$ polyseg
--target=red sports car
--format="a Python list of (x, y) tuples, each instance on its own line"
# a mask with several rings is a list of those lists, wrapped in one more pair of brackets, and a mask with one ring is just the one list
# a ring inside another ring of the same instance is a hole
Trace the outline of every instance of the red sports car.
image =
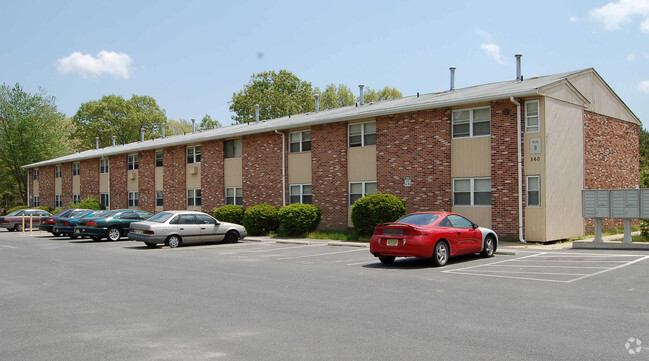
[(384, 264), (390, 264), (398, 257), (430, 258), (435, 266), (444, 266), (450, 257), (474, 253), (479, 253), (484, 257), (492, 257), (497, 248), (498, 238), (493, 230), (479, 226), (459, 214), (444, 212), (420, 212), (407, 215), (393, 223), (384, 223), (377, 226), (370, 241), (370, 252)]

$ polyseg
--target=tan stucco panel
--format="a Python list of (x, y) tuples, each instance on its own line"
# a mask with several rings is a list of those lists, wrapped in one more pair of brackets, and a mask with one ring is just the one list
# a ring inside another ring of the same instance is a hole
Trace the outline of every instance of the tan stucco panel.
[(127, 191), (138, 191), (138, 181), (139, 173), (138, 175), (139, 170), (131, 170), (127, 171)]
[(237, 157), (235, 158), (228, 158), (224, 159), (224, 187), (241, 187), (243, 183), (242, 180), (242, 157)]
[(101, 173), (99, 176), (99, 192), (102, 193), (109, 193), (109, 174), (107, 173)]
[(80, 180), (80, 176), (73, 176), (72, 179), (72, 193), (75, 194), (80, 194), (81, 192)]
[(451, 143), (451, 175), (453, 178), (462, 177), (491, 177), (491, 158), (490, 137), (486, 136), (480, 137), (453, 139)]
[(201, 166), (199, 162), (194, 164), (186, 164), (186, 185), (187, 189), (197, 189), (201, 188)]
[(452, 208), (452, 212), (460, 214), (482, 227), (491, 228), (492, 224), (492, 207), (466, 207), (456, 206)]
[(40, 181), (36, 180), (32, 182), (34, 183), (33, 184), (32, 195), (38, 196), (40, 193), (40, 187), (39, 182)]
[(55, 196), (56, 194), (61, 195), (62, 193), (62, 179), (60, 178), (55, 178)]
[(376, 146), (367, 146), (363, 147), (353, 147), (348, 149), (348, 182), (359, 181), (376, 181), (377, 177), (376, 172)]
[(156, 167), (155, 170), (155, 190), (160, 191), (164, 190), (163, 189), (163, 185), (164, 169), (163, 167)]
[[(523, 154), (525, 155), (523, 159), (524, 170), (523, 183), (523, 189), (526, 190), (526, 176), (539, 176), (541, 184), (540, 189), (540, 206), (527, 207), (524, 203), (525, 210), (524, 229), (524, 239), (531, 242), (542, 242), (546, 241), (546, 223), (545, 214), (546, 210), (545, 199), (546, 190), (544, 184), (546, 180), (545, 168), (547, 147), (545, 133), (546, 128), (545, 121), (545, 98), (529, 98), (524, 101), (539, 100), (539, 132), (524, 133), (523, 145), (524, 149)], [(541, 146), (540, 153), (531, 154), (531, 147), (532, 141), (538, 139)], [(523, 113), (523, 127), (525, 121)]]
[(596, 113), (631, 122), (637, 123), (637, 119), (634, 115), (607, 85), (603, 81), (603, 80), (592, 71), (588, 71), (568, 79), (574, 87), (590, 101), (590, 107), (588, 110)]
[(309, 184), (312, 182), (311, 173), (311, 152), (304, 152), (302, 153), (289, 154), (287, 163), (288, 179), (288, 184)]

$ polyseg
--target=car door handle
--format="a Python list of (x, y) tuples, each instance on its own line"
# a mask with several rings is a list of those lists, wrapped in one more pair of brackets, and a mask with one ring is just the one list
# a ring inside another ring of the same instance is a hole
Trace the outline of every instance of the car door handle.
[(463, 233), (461, 232), (457, 232), (457, 235), (461, 235)]
[(205, 227), (201, 227), (201, 230), (205, 230), (206, 228)]
[(184, 228), (179, 228), (179, 230), (184, 230)]

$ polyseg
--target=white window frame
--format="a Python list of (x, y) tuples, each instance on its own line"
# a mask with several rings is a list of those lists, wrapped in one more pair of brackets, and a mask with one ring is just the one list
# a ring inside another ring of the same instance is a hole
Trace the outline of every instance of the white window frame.
[[(491, 184), (491, 177), (459, 177), (457, 178), (453, 178), (453, 185), (452, 183), (453, 191), (453, 207), (491, 207), (493, 203), (491, 195), (493, 193), (490, 189), (490, 205), (482, 204), (475, 204), (475, 180), (490, 180)], [(470, 183), (470, 204), (457, 204), (455, 199), (456, 187), (456, 181), (466, 181), (467, 179)]]
[[(468, 108), (458, 109), (454, 109), (452, 112), (452, 122), (451, 126), (452, 134), (452, 138), (455, 139), (469, 138), (478, 137), (482, 137), (491, 136), (491, 131), (487, 134), (474, 135), (474, 114), (476, 110), (489, 109), (490, 111), (491, 106), (483, 106), (479, 107)], [(456, 136), (455, 134), (454, 127), (456, 123), (456, 113), (465, 111), (469, 111), (469, 122), (468, 120), (469, 127), (469, 135)], [(489, 119), (489, 124), (491, 124), (491, 112), (489, 111), (490, 114)]]
[[(529, 207), (540, 207), (541, 205), (541, 188), (540, 175), (528, 175), (530, 176), (526, 176), (526, 205)], [(532, 179), (536, 179), (536, 184), (538, 188), (535, 192), (539, 193), (538, 194), (538, 204), (530, 204), (530, 182)]]
[(39, 168), (35, 168), (33, 171), (33, 179), (34, 181), (38, 181), (39, 179)]
[[(528, 133), (532, 133), (539, 132), (540, 130), (540, 104), (539, 100), (534, 100), (530, 101), (526, 101), (525, 104), (525, 132)], [(531, 103), (536, 103), (537, 105), (537, 110), (536, 115), (532, 114), (531, 116), (528, 112), (528, 104), (533, 104)], [(529, 123), (529, 118), (536, 118), (538, 123), (534, 126), (530, 126)]]
[(33, 198), (33, 206), (35, 207), (39, 207), (40, 205), (39, 195), (34, 195)]
[(55, 165), (55, 178), (61, 178), (62, 176), (62, 165)]
[[(292, 153), (311, 152), (311, 130), (303, 130), (289, 133), (289, 152)], [(297, 150), (293, 151), (293, 146), (295, 143), (297, 146)], [(293, 141), (294, 136), (298, 138), (297, 141)], [(308, 133), (308, 140), (305, 140), (305, 138)]]
[[(348, 187), (348, 191), (349, 207), (353, 206), (353, 205), (357, 199), (352, 202), (352, 195), (359, 195), (357, 194), (359, 193), (354, 193), (352, 194), (352, 184), (362, 184), (362, 193), (361, 193), (359, 198), (358, 199), (362, 198), (369, 194), (373, 194), (378, 193), (378, 186), (377, 181), (355, 181), (353, 182), (349, 182)], [(367, 185), (369, 184), (374, 184), (375, 188), (376, 188), (376, 192), (371, 193), (367, 193)]]
[[(297, 203), (308, 204), (312, 204), (312, 184), (311, 183), (307, 184), (289, 184), (289, 204)], [(305, 186), (311, 189), (310, 193), (305, 193)], [(305, 196), (311, 197), (310, 201), (305, 202)], [(298, 188), (298, 193), (294, 195), (294, 188)], [(295, 202), (293, 201), (293, 197), (298, 197), (299, 200)]]
[[(229, 204), (241, 206), (243, 205), (243, 196), (242, 187), (226, 187), (225, 190), (225, 197), (226, 205), (231, 205)], [(237, 198), (237, 190), (241, 190), (241, 196)], [(229, 197), (228, 192), (231, 191), (233, 195)], [(229, 199), (230, 198), (234, 201), (230, 202), (229, 203)]]
[(186, 154), (187, 164), (199, 164), (201, 161), (201, 145), (196, 145), (192, 146), (187, 146), (186, 150)]
[(80, 194), (73, 194), (73, 203), (80, 203), (81, 199), (80, 196)]
[[(376, 145), (376, 121), (368, 121), (370, 122), (354, 123), (348, 124), (348, 147), (361, 147), (373, 145)], [(354, 133), (352, 136), (351, 127), (360, 125), (361, 129), (360, 134)], [(374, 124), (374, 133), (368, 133), (366, 129), (368, 124)], [(353, 136), (360, 136), (360, 143), (352, 143), (351, 138)], [(368, 142), (368, 139), (373, 139), (367, 137), (373, 135), (374, 142)]]
[(194, 189), (188, 189), (187, 192), (187, 206), (190, 207), (200, 207), (202, 204), (201, 196), (202, 196), (201, 188), (198, 188)]
[(164, 203), (164, 192), (161, 190), (156, 190), (155, 193), (156, 207), (163, 207)]
[[(162, 150), (157, 150), (156, 152), (155, 150), (154, 157), (155, 167), (163, 167), (164, 165), (164, 155)], [(158, 160), (160, 160), (161, 164), (159, 166), (158, 164)], [(158, 154), (160, 154), (160, 158), (158, 158)]]
[(55, 208), (62, 208), (62, 201), (61, 194), (56, 194), (55, 197)]
[(127, 157), (127, 170), (138, 170), (139, 166), (139, 158), (138, 154), (129, 154)]
[[(100, 193), (100, 204), (103, 204), (105, 208), (105, 209), (109, 210), (110, 208), (110, 193)], [(104, 198), (103, 200), (101, 199)]]
[(79, 176), (80, 174), (80, 164), (79, 162), (75, 162), (73, 163), (72, 164), (72, 176)]
[(139, 192), (137, 191), (129, 191), (128, 194), (128, 208), (132, 208), (139, 207)]
[(108, 174), (109, 172), (109, 167), (110, 163), (108, 158), (101, 158), (100, 161), (100, 174)]
[[(242, 140), (240, 139), (232, 139), (228, 140), (224, 140), (224, 158), (237, 158), (242, 157)], [(228, 157), (227, 150), (227, 144), (232, 141), (233, 147), (233, 154), (229, 156)]]

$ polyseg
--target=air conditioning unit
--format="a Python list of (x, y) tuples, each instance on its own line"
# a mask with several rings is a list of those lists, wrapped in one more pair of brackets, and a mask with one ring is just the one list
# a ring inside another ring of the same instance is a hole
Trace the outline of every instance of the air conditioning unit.
[(133, 172), (130, 172), (130, 179), (133, 180), (137, 179), (137, 173), (135, 171), (131, 171)]
[(190, 174), (195, 175), (198, 173), (198, 167), (196, 166), (192, 166), (190, 169)]

